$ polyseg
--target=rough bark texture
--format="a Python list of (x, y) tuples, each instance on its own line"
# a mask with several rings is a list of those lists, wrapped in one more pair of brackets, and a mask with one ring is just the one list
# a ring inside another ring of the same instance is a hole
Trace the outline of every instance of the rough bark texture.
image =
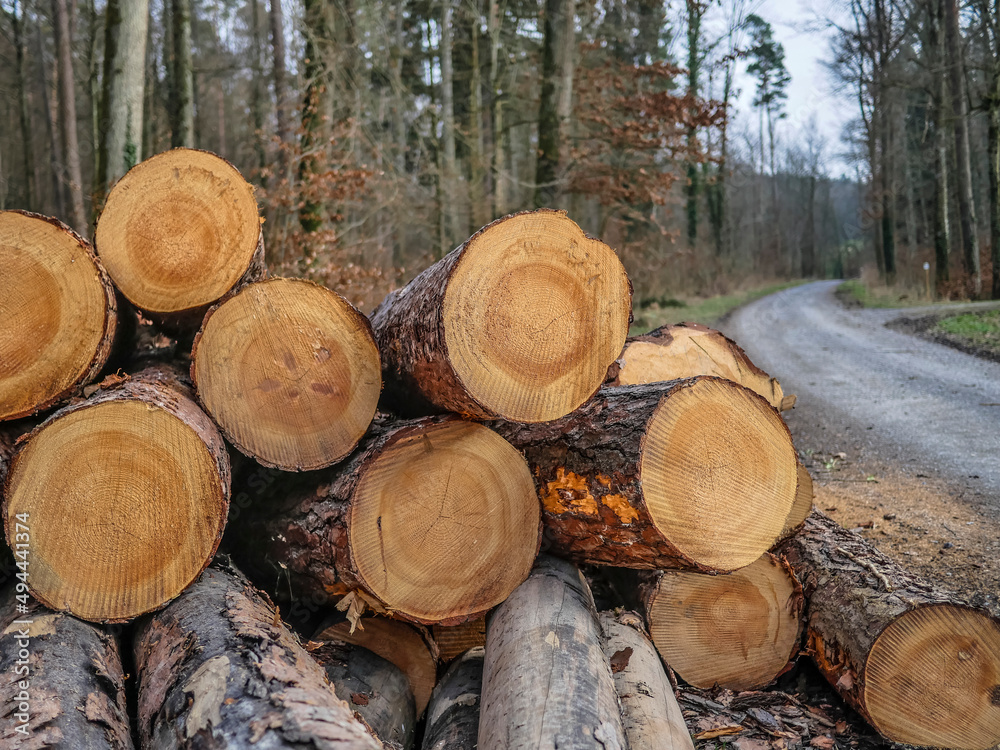
[(57, 43), (59, 96), (61, 120), (61, 132), (66, 171), (65, 177), (70, 201), (70, 208), (73, 226), (79, 232), (87, 232), (87, 222), (84, 210), (82, 177), (77, 132), (75, 85), (72, 56), (71, 10), (68, 9), (66, 0), (53, 0), (53, 17)]
[(367, 725), (375, 736), (388, 746), (407, 749), (412, 746), (416, 721), (414, 699), (407, 676), (393, 663), (362, 647), (343, 643), (329, 642), (309, 652), (323, 667), (337, 694)]
[[(41, 395), (31, 408), (0, 415), (1, 420), (12, 420), (38, 413), (57, 404), (73, 395), (79, 395), (79, 389), (90, 383), (99, 375), (111, 356), (117, 340), (121, 341), (125, 337), (118, 335), (119, 321), (118, 301), (110, 278), (88, 242), (66, 225), (54, 218), (23, 211), (10, 211), (10, 216), (20, 216), (46, 223), (65, 233), (65, 241), (74, 254), (82, 254), (93, 267), (95, 277), (103, 288), (106, 302), (106, 312), (103, 325), (103, 333), (90, 362), (71, 385), (56, 392)], [(9, 310), (0, 301), (0, 310), (16, 312), (16, 307)], [(74, 321), (68, 321), (64, 325), (70, 326), (75, 325)], [(9, 318), (5, 317), (0, 324), (9, 323)], [(12, 289), (10, 299), (17, 298)], [(0, 285), (3, 285), (2, 276), (0, 272)]]
[(620, 613), (602, 612), (599, 619), (605, 635), (604, 650), (609, 660), (617, 693), (621, 702), (623, 726), (630, 747), (634, 750), (658, 749), (663, 750), (695, 750), (671, 685), (659, 656), (644, 630), (641, 617), (631, 612)]
[(165, 610), (140, 624), (134, 644), (138, 684), (138, 731), (145, 748), (295, 748), (319, 750), (374, 749), (381, 746), (336, 695), (324, 671), (282, 624), (274, 610), (235, 569), (219, 566), (210, 569)]
[(112, 185), (142, 158), (141, 152), (145, 59), (148, 25), (148, 0), (131, 0), (117, 4), (119, 14), (115, 49), (109, 84), (109, 102), (104, 114), (108, 123), (105, 135), (102, 163), (106, 161), (106, 177), (108, 186)]
[(483, 675), (484, 647), (475, 647), (454, 661), (435, 688), (429, 706), (421, 750), (473, 750), (477, 748)]
[(24, 593), (28, 603), (23, 606), (16, 597), (16, 588), (11, 584), (0, 597), (0, 747), (32, 750), (54, 747), (118, 750), (129, 750), (133, 747), (127, 712), (122, 665), (117, 640), (99, 628), (66, 615), (47, 610)]
[(488, 625), (478, 745), (481, 750), (624, 750), (627, 746), (611, 670), (601, 646), (602, 634), (590, 589), (578, 568), (564, 561), (543, 555), (531, 576), (497, 609)]

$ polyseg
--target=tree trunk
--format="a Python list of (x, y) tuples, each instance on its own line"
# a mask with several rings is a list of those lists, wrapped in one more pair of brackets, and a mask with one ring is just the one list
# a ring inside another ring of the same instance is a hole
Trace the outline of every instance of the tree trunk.
[[(4, 513), (8, 535), (18, 514), (30, 514), (32, 535), (31, 591), (46, 606), (92, 621), (121, 622), (158, 608), (177, 596), (207, 566), (219, 545), (229, 506), (230, 464), (223, 439), (208, 417), (198, 408), (176, 372), (162, 367), (145, 370), (129, 380), (112, 379), (103, 390), (54, 414), (20, 443), (5, 483)], [(101, 555), (93, 553), (99, 543)]]
[(706, 572), (730, 571), (752, 563), (776, 542), (792, 506), (796, 491), (796, 460), (789, 433), (779, 415), (761, 397), (731, 382), (710, 376), (645, 385), (605, 388), (575, 412), (559, 420), (538, 425), (497, 424), (493, 426), (526, 456), (542, 501), (546, 545), (554, 553), (580, 561), (634, 568), (683, 568)]
[(992, 12), (987, 4), (980, 11), (993, 55), (993, 63), (989, 72), (990, 87), (986, 99), (988, 115), (988, 160), (989, 194), (988, 202), (990, 214), (992, 281), (991, 295), (993, 299), (1000, 299), (1000, 12)]
[(56, 121), (57, 117), (55, 91), (49, 73), (45, 46), (40, 23), (35, 24), (39, 80), (39, 86), (43, 96), (43, 110), (45, 114), (46, 131), (49, 144), (49, 172), (51, 180), (52, 200), (52, 213), (61, 216), (67, 215), (64, 187), (61, 177), (62, 166), (64, 162), (59, 138), (56, 129)]
[(12, 252), (0, 270), (0, 316), (6, 333), (0, 341), (0, 421), (29, 416), (63, 401), (96, 378), (107, 362), (112, 350), (118, 323), (117, 304), (111, 281), (88, 243), (57, 220), (22, 212), (0, 212), (0, 247)]
[(305, 88), (302, 110), (300, 146), (301, 156), (298, 168), (298, 181), (303, 187), (304, 195), (299, 208), (299, 222), (304, 232), (311, 233), (318, 231), (323, 225), (323, 206), (312, 182), (323, 169), (331, 121), (325, 112), (334, 93), (328, 89), (331, 84), (325, 51), (330, 39), (330, 32), (327, 22), (328, 6), (321, 0), (304, 0), (305, 47), (304, 52), (304, 84)]
[(394, 664), (363, 647), (331, 642), (324, 644), (310, 653), (322, 665), (338, 697), (349, 705), (353, 712), (365, 722), (376, 738), (392, 747), (407, 750), (412, 747), (416, 720), (414, 699), (407, 676)]
[(458, 200), (455, 131), (453, 59), (453, 0), (441, 0), (442, 18), (440, 45), (441, 88), (443, 148), (443, 172), (442, 176), (444, 204), (442, 208), (445, 222), (441, 248), (442, 254), (457, 241), (458, 229)]
[(793, 408), (796, 396), (786, 396), (777, 380), (755, 366), (737, 344), (716, 330), (694, 323), (663, 326), (640, 336), (629, 337), (622, 353), (608, 371), (607, 385), (637, 385), (703, 375), (708, 375), (725, 378), (752, 390), (760, 395), (779, 411)]
[[(686, 196), (687, 236), (688, 247), (692, 248), (696, 245), (698, 237), (698, 203), (700, 192), (700, 178), (698, 165), (692, 158), (698, 148), (697, 129), (691, 125), (687, 130), (686, 143), (688, 154)], [(701, 64), (701, 21), (704, 10), (700, 0), (686, 0), (687, 18), (688, 68), (687, 95), (697, 99), (700, 89), (699, 79)]]
[(424, 629), (382, 617), (370, 617), (359, 621), (356, 628), (353, 623), (341, 616), (321, 627), (313, 637), (313, 641), (346, 643), (366, 649), (394, 665), (405, 674), (415, 701), (416, 718), (420, 718), (426, 709), (436, 682), (437, 664), (431, 649), (432, 643)]
[(261, 572), (260, 580), (286, 579), (299, 596), (351, 593), (360, 609), (366, 605), (410, 622), (455, 624), (475, 618), (500, 602), (526, 577), (539, 545), (539, 508), (528, 469), (518, 452), (486, 427), (447, 416), (379, 425), (342, 464), (318, 476), (305, 475), (299, 489), (283, 483), (274, 488), (275, 497), (253, 509), (255, 517), (242, 524), (239, 554)]
[(542, 47), (541, 70), (541, 85), (538, 126), (538, 143), (535, 178), (534, 208), (554, 207), (559, 190), (557, 182), (557, 174), (560, 158), (560, 127), (558, 105), (558, 42), (560, 23), (568, 0), (545, 0), (542, 22), (544, 32)]
[(665, 672), (659, 655), (646, 634), (640, 617), (633, 612), (601, 612), (600, 621), (605, 637), (603, 644), (605, 654), (609, 660), (617, 693), (621, 701), (623, 726), (629, 746), (637, 750), (656, 748), (660, 750), (694, 750), (693, 742), (674, 694), (674, 690)]
[(375, 750), (381, 746), (352, 715), (349, 707), (336, 695), (322, 667), (309, 656), (267, 603), (236, 570), (219, 566), (207, 570), (177, 601), (139, 626), (134, 645), (138, 687), (138, 729), (144, 747), (167, 748), (299, 748), (304, 746), (350, 750)]
[[(129, 750), (133, 747), (126, 706), (125, 683), (118, 642), (101, 629), (72, 617), (47, 610), (11, 585), (0, 597), (0, 700), (5, 708), (5, 722), (0, 731), (0, 744), (4, 747), (67, 747), (100, 750)], [(34, 530), (33, 518), (28, 527)]]
[(274, 84), (277, 130), (280, 146), (279, 157), (280, 179), (291, 179), (289, 151), (291, 144), (290, 105), (287, 87), (287, 76), (284, 31), (284, 21), (281, 0), (270, 0), (270, 11), (269, 16), (273, 58), (273, 80)]
[[(385, 299), (371, 317), (382, 359), (387, 401), (403, 412), (448, 410), (475, 417), (535, 421), (555, 420), (576, 408), (595, 392), (624, 343), (630, 316), (630, 287), (622, 265), (609, 247), (588, 237), (561, 212), (543, 210), (506, 217), (490, 224), (457, 249)], [(545, 305), (537, 303), (544, 293)]]
[(251, 6), (251, 37), (253, 46), (251, 67), (253, 78), (251, 94), (251, 108), (253, 116), (254, 129), (253, 140), (259, 174), (258, 180), (264, 177), (263, 172), (267, 165), (267, 157), (265, 147), (264, 124), (264, 100), (265, 94), (263, 52), (264, 43), (261, 27), (259, 0), (250, 0)]
[[(131, 0), (116, 3), (119, 20), (110, 75), (107, 85), (109, 102), (105, 112), (107, 123), (102, 161), (107, 164), (105, 188), (108, 188), (121, 178), (129, 169), (141, 160), (141, 145), (145, 59), (148, 19), (148, 0)], [(110, 25), (115, 19), (113, 12), (107, 19)], [(109, 29), (108, 35), (115, 34), (114, 30)]]
[(945, 0), (945, 42), (948, 54), (948, 68), (953, 120), (957, 169), (957, 192), (962, 239), (964, 268), (971, 280), (973, 298), (978, 298), (982, 292), (978, 232), (972, 178), (970, 142), (968, 119), (969, 115), (965, 87), (964, 57), (962, 52), (957, 0)]
[(471, 4), (469, 29), (471, 42), (470, 83), (468, 139), (469, 153), (469, 193), (470, 197), (469, 232), (473, 233), (490, 221), (489, 208), (486, 202), (486, 175), (484, 167), (485, 138), (482, 119), (483, 113), (482, 81), (479, 43), (481, 34), (480, 27), (481, 13), (478, 0)]
[(803, 248), (800, 272), (803, 278), (809, 279), (815, 277), (817, 273), (816, 260), (817, 235), (815, 218), (816, 184), (817, 180), (815, 174), (811, 174), (808, 179), (809, 186), (807, 195), (806, 238)]
[(946, 135), (947, 79), (943, 24), (944, 4), (946, 0), (929, 0), (928, 40), (933, 68), (934, 92), (929, 102), (932, 113), (935, 159), (934, 200), (935, 207), (934, 222), (935, 286), (939, 297), (950, 278), (950, 261), (949, 257), (951, 241), (949, 222), (949, 193), (948, 152)]
[[(110, 193), (96, 229), (95, 242), (99, 254), (116, 286), (132, 303), (159, 324), (178, 330), (194, 330), (200, 325), (208, 307), (230, 291), (263, 277), (263, 239), (257, 204), (251, 187), (231, 164), (211, 153), (177, 148), (146, 160), (121, 179)], [(178, 242), (179, 231), (187, 241)]]
[(26, 207), (29, 211), (35, 208), (37, 200), (34, 179), (34, 158), (33, 135), (31, 124), (31, 109), (28, 94), (28, 74), (26, 62), (26, 44), (24, 34), (25, 7), (22, 1), (19, 15), (16, 1), (11, 16), (16, 65), (17, 92), (24, 165), (24, 178), (26, 190)]
[(966, 606), (900, 567), (860, 537), (844, 529), (824, 515), (814, 511), (803, 528), (780, 548), (802, 583), (809, 602), (807, 648), (819, 668), (844, 699), (886, 738), (906, 744), (955, 748), (988, 748), (1000, 742), (1000, 699), (996, 685), (1000, 669), (1000, 623), (986, 612)]
[(307, 280), (278, 278), (249, 285), (208, 312), (193, 344), (191, 373), (200, 401), (234, 447), (266, 466), (292, 471), (315, 470), (331, 465), (351, 452), (374, 418), (381, 387), (379, 356), (368, 320), (341, 296)]
[(627, 747), (609, 662), (602, 650), (602, 634), (591, 592), (580, 570), (564, 561), (546, 556), (540, 558), (531, 576), (498, 609), (489, 622), (483, 678), (478, 746), (481, 750), (606, 750)]
[(58, 72), (62, 143), (68, 192), (70, 200), (70, 215), (72, 227), (81, 234), (88, 234), (88, 223), (83, 202), (83, 188), (79, 152), (76, 115), (75, 82), (72, 60), (72, 39), (70, 35), (70, 20), (66, 0), (53, 0), (53, 12), (58, 58)]
[(184, 147), (191, 148), (195, 147), (194, 128), (194, 90), (192, 56), (192, 38), (191, 0), (170, 0), (172, 9), (171, 19), (172, 23), (173, 58), (174, 67), (171, 78), (173, 84), (169, 105), (171, 117), (171, 147)]
[(500, 0), (489, 0), (488, 34), (490, 38), (491, 74), (490, 78), (493, 150), (491, 167), (493, 184), (493, 217), (504, 216), (508, 211), (505, 168), (506, 162), (505, 145), (507, 136), (503, 123), (503, 96), (500, 72), (499, 54), (501, 47), (500, 33), (502, 16), (500, 12)]
[(483, 646), (468, 650), (453, 662), (436, 687), (432, 696), (423, 738), (422, 750), (472, 750), (477, 747), (482, 687), (483, 666), (485, 653)]
[(712, 576), (680, 571), (657, 572), (647, 583), (643, 596), (652, 639), (663, 658), (687, 683), (699, 688), (710, 688), (716, 685), (736, 691), (759, 689), (771, 683), (792, 667), (801, 647), (803, 602), (802, 589), (785, 562), (770, 554), (766, 554), (750, 565), (727, 575)]

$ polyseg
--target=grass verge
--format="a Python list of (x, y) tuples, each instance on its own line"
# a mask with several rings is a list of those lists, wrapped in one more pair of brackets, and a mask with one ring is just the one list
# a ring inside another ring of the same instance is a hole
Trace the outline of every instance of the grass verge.
[(898, 289), (889, 287), (866, 285), (862, 280), (848, 280), (838, 286), (835, 293), (838, 298), (846, 307), (889, 308), (909, 307), (927, 303), (926, 297), (922, 296), (911, 289)]
[(944, 337), (957, 344), (964, 344), (967, 348), (984, 354), (991, 353), (996, 357), (1000, 355), (1000, 310), (986, 310), (959, 314), (940, 319), (930, 331), (937, 336)]

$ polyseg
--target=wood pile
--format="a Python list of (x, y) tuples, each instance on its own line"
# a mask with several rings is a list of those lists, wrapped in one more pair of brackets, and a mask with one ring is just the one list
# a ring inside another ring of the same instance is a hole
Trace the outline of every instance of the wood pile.
[[(229, 164), (206, 152), (176, 149), (135, 166), (111, 191), (91, 245), (51, 218), (0, 211), (0, 472), (11, 579), (0, 607), (0, 739), (46, 746), (129, 748), (572, 748), (604, 750), (711, 747), (727, 741), (742, 749), (848, 746), (862, 736), (854, 713), (893, 742), (980, 750), (1000, 743), (1000, 622), (911, 575), (855, 535), (812, 510), (812, 485), (779, 412), (795, 401), (720, 333), (687, 323), (628, 340), (632, 288), (614, 252), (559, 212), (543, 210), (498, 219), (388, 298), (368, 319), (335, 292), (306, 281), (265, 277), (259, 215), (251, 188)], [(813, 686), (821, 673), (845, 702), (819, 709), (786, 692), (790, 672)]]

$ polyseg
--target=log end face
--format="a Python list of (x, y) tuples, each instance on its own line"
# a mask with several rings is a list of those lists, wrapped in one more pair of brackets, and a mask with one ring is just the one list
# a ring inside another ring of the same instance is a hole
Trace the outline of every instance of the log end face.
[(955, 605), (936, 605), (915, 609), (894, 620), (877, 639), (866, 662), (864, 678), (864, 704), (873, 724), (882, 734), (895, 741), (915, 745), (957, 748), (964, 750), (985, 750), (1000, 744), (1000, 623), (983, 612)]
[(657, 530), (687, 558), (706, 568), (729, 572), (751, 564), (773, 545), (785, 524), (797, 492), (797, 463), (789, 432), (774, 409), (754, 393), (731, 382), (716, 378), (697, 378), (667, 395), (649, 421), (643, 442), (640, 471), (646, 507)]
[(542, 422), (556, 419), (576, 409), (597, 390), (624, 344), (631, 315), (631, 293), (624, 267), (610, 247), (586, 237), (577, 225), (561, 213), (543, 211), (515, 215), (489, 226), (469, 242), (450, 279), (443, 303), (444, 334), (449, 358), (458, 379), (486, 414), (522, 422)]

